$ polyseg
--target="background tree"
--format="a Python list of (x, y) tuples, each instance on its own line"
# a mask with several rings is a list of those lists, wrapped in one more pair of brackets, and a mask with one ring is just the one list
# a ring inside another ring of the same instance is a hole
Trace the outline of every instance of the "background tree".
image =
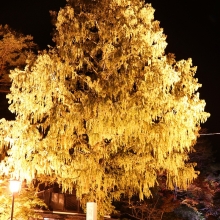
[(20, 68), (25, 67), (28, 55), (31, 55), (31, 50), (36, 49), (36, 44), (33, 43), (33, 37), (29, 35), (25, 36), (22, 34), (13, 30), (7, 25), (4, 26), (0, 25), (0, 82), (4, 81), (8, 82), (10, 81), (8, 76), (9, 72), (9, 70), (16, 68), (14, 67)]
[(2, 164), (2, 170), (9, 172), (15, 177), (30, 181), (35, 178), (50, 179), (61, 184), (64, 191), (76, 188), (78, 196), (83, 204), (88, 201), (97, 201), (100, 215), (106, 214), (112, 211), (111, 202), (120, 198), (122, 193), (129, 197), (138, 193), (140, 200), (151, 195), (150, 189), (157, 184), (157, 176), (162, 173), (167, 176), (166, 188), (173, 189), (175, 184), (184, 189), (197, 175), (193, 163), (187, 163), (188, 155), (197, 139), (200, 123), (205, 121), (209, 115), (204, 112), (205, 101), (199, 99), (198, 89), (200, 85), (194, 77), (196, 70), (192, 65), (191, 59), (176, 61), (173, 54), (165, 55), (164, 51), (167, 45), (163, 31), (159, 26), (159, 22), (153, 19), (154, 10), (150, 5), (138, 0), (129, 1), (119, 0), (104, 0), (75, 3), (71, 2), (58, 13), (54, 38), (56, 47), (40, 54), (32, 65), (27, 65), (24, 70), (17, 69), (10, 74), (13, 83), (8, 97), (11, 103), (10, 110), (17, 115), (15, 121), (9, 122), (4, 120), (0, 120), (1, 145), (8, 148), (8, 155)]

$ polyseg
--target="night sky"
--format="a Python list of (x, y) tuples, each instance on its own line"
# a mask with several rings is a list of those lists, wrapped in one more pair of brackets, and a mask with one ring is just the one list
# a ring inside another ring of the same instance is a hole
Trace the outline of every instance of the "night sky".
[[(161, 26), (167, 36), (168, 46), (165, 53), (175, 53), (177, 60), (183, 59), (192, 58), (194, 66), (198, 66), (196, 77), (203, 86), (199, 91), (203, 100), (204, 98), (207, 104), (206, 111), (210, 112), (211, 116), (205, 124), (202, 124), (202, 128), (207, 128), (209, 133), (216, 132), (220, 132), (220, 5), (219, 0), (211, 0), (204, 2), (197, 0), (154, 0), (149, 1), (155, 9), (155, 19), (160, 21)], [(49, 10), (53, 10), (58, 11), (60, 7), (64, 7), (66, 0), (15, 0), (5, 1), (0, 5), (0, 24), (8, 24), (14, 29), (33, 36), (35, 41), (40, 47), (40, 49), (46, 49), (48, 44), (52, 46), (51, 33), (53, 29), (50, 16)], [(208, 137), (216, 149), (218, 149), (220, 155), (220, 135), (208, 136)]]

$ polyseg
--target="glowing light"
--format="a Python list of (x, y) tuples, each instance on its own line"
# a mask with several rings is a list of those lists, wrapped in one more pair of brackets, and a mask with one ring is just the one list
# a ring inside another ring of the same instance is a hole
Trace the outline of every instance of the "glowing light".
[(17, 180), (11, 180), (9, 186), (10, 191), (13, 193), (15, 193), (19, 192), (19, 191), (21, 187), (21, 182)]

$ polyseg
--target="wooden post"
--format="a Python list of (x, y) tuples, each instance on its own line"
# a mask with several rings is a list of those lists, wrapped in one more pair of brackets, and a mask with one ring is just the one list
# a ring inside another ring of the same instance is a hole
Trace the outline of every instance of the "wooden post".
[(93, 202), (87, 202), (86, 209), (87, 210), (86, 213), (86, 220), (97, 220), (97, 203)]

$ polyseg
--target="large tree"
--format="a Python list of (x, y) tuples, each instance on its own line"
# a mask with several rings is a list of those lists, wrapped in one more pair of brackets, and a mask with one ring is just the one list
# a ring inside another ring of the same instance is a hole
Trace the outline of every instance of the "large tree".
[(204, 110), (205, 102), (199, 98), (198, 89), (200, 85), (194, 77), (196, 70), (192, 65), (191, 59), (176, 61), (173, 54), (165, 55), (166, 37), (159, 26), (159, 22), (154, 20), (154, 10), (150, 5), (138, 0), (129, 1), (121, 0), (99, 0), (95, 1), (74, 1), (58, 12), (54, 40), (57, 46), (46, 52), (42, 52), (34, 63), (27, 65), (24, 70), (15, 70), (11, 73), (12, 83), (11, 92), (8, 96), (11, 111), (16, 114), (16, 120), (9, 122), (5, 120), (0, 120), (1, 145), (8, 150), (9, 157), (5, 157), (1, 168), (6, 172), (11, 172), (14, 177), (27, 180), (38, 179), (55, 181), (61, 184), (64, 191), (76, 188), (78, 196), (81, 200), (82, 204), (87, 201), (98, 201), (98, 209), (101, 215), (108, 213), (112, 210), (111, 203), (112, 199), (119, 199), (122, 194), (129, 196), (138, 193), (141, 199), (151, 196), (150, 188), (157, 184), (157, 177), (162, 173), (167, 175), (167, 187), (171, 190), (175, 184), (184, 189), (197, 175), (193, 163), (187, 163), (188, 155), (197, 139), (200, 123), (206, 121), (208, 115)]

